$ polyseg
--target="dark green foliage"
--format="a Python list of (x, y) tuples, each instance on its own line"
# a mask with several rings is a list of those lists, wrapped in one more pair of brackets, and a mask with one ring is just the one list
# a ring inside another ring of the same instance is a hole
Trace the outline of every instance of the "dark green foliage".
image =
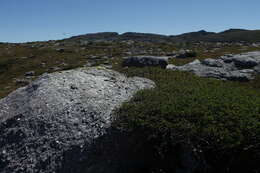
[(1, 61), (0, 62), (0, 73), (5, 71), (9, 69), (8, 68), (12, 63), (13, 65), (13, 60), (9, 59), (10, 60), (6, 59)]
[(147, 140), (156, 141), (153, 147), (157, 149), (158, 153), (166, 157), (172, 147), (187, 144), (192, 145), (196, 151), (205, 156), (207, 163), (214, 168), (214, 172), (234, 172), (239, 169), (248, 172), (253, 172), (260, 169), (256, 163), (260, 160), (260, 94), (259, 90), (241, 86), (237, 83), (227, 82), (210, 79), (203, 79), (187, 73), (165, 71), (158, 69), (147, 68), (145, 69), (129, 69), (125, 72), (130, 75), (139, 75), (153, 79), (157, 82), (157, 88), (152, 90), (147, 90), (140, 92), (129, 102), (124, 104), (117, 112), (115, 126), (130, 132), (143, 133), (144, 135), (142, 139), (147, 143)]
[(197, 52), (193, 51), (189, 52), (187, 52), (186, 55), (188, 57), (194, 57), (192, 58), (197, 57)]
[(193, 51), (188, 51), (190, 52), (186, 52), (176, 57), (179, 58), (193, 58), (197, 57), (197, 52)]

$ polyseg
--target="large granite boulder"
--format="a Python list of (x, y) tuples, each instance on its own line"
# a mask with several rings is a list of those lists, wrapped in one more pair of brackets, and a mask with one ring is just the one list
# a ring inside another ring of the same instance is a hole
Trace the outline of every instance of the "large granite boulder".
[(241, 54), (233, 55), (234, 56), (230, 55), (220, 57), (220, 59), (227, 63), (234, 63), (235, 66), (240, 69), (247, 69), (252, 68), (260, 64), (260, 52), (256, 51), (257, 52), (250, 52)]
[[(155, 86), (153, 82), (147, 79), (135, 77), (128, 78), (121, 74), (112, 70), (93, 68), (81, 68), (72, 70), (43, 75), (26, 87), (20, 88), (8, 95), (7, 97), (0, 100), (0, 173), (16, 173), (20, 172), (33, 173), (38, 172), (43, 173), (48, 172), (59, 172), (65, 167), (69, 168), (75, 158), (80, 161), (80, 154), (81, 147), (88, 151), (94, 140), (106, 133), (106, 129), (110, 127), (112, 111), (130, 98), (139, 90), (147, 88), (151, 88)], [(78, 152), (75, 154), (75, 147)]]
[(255, 75), (260, 74), (260, 52), (248, 52), (250, 53), (246, 53), (235, 55), (229, 55), (223, 56), (217, 59), (206, 59), (201, 61), (197, 60), (182, 66), (176, 66), (171, 64), (167, 66), (167, 69), (174, 70), (186, 71), (191, 72), (199, 76), (204, 77), (210, 77), (225, 80), (231, 80), (246, 81), (254, 79)]
[(138, 67), (153, 66), (157, 66), (165, 69), (168, 64), (168, 57), (164, 56), (131, 56), (129, 57), (124, 58), (122, 65), (125, 66), (129, 66), (127, 67), (133, 66)]
[(260, 65), (258, 65), (254, 67), (254, 69), (256, 72), (256, 73), (260, 74)]

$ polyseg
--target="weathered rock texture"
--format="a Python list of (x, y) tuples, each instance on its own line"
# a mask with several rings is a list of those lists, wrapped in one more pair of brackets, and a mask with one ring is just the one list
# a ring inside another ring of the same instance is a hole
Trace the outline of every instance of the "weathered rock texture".
[[(136, 77), (132, 78), (127, 78), (121, 74), (110, 70), (93, 68), (79, 69), (42, 75), (40, 78), (25, 87), (18, 89), (5, 98), (0, 100), (0, 173), (13, 173), (24, 172), (28, 173), (41, 172), (59, 172), (60, 168), (64, 167), (64, 160), (66, 160), (65, 164), (70, 163), (75, 157), (79, 160), (80, 155), (73, 154), (75, 148), (79, 151), (84, 145), (84, 150), (91, 145), (94, 140), (102, 135), (110, 125), (112, 111), (139, 90), (154, 87), (154, 83), (150, 80)], [(64, 153), (68, 153), (72, 151), (68, 158)]]
[(178, 70), (191, 72), (199, 76), (204, 77), (211, 77), (224, 80), (232, 80), (245, 81), (249, 80), (254, 79), (255, 75), (260, 74), (260, 52), (248, 52), (250, 53), (246, 53), (235, 55), (226, 55), (221, 57), (217, 59), (206, 59), (202, 61), (196, 60), (188, 64), (181, 66), (169, 65), (168, 64), (167, 69), (174, 70)]
[(158, 66), (165, 69), (168, 64), (168, 57), (162, 56), (129, 56), (131, 57), (126, 57), (123, 61), (122, 65), (125, 66), (133, 66), (137, 67), (154, 66)]

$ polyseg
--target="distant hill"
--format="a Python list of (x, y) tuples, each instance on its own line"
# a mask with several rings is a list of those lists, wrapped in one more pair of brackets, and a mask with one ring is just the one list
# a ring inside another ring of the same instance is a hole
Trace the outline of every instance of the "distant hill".
[(202, 31), (194, 32), (186, 33), (179, 35), (174, 36), (170, 36), (170, 37), (173, 41), (180, 42), (185, 41), (183, 42), (190, 41), (197, 41), (206, 36), (213, 35), (217, 34), (213, 32), (208, 32), (204, 30), (200, 30)]
[(163, 35), (147, 33), (141, 33), (129, 32), (121, 34), (121, 35), (115, 32), (100, 32), (102, 33), (84, 34), (86, 35), (75, 36), (68, 39), (64, 39), (67, 41), (90, 41), (114, 41), (112, 40), (125, 41), (130, 40), (137, 41), (156, 42), (160, 42), (171, 41), (171, 38), (167, 36)]
[(238, 32), (249, 31), (251, 30), (239, 29), (228, 29), (230, 30), (226, 30), (222, 32), (219, 33), (231, 33)]
[(167, 36), (165, 35), (146, 33), (141, 33), (129, 32), (121, 34), (119, 34), (115, 32), (104, 32), (100, 33), (88, 34), (77, 36), (72, 37), (64, 40), (67, 41), (126, 41), (130, 40), (134, 41), (155, 42), (260, 42), (260, 30), (256, 30), (234, 29), (230, 29), (225, 31), (217, 33), (213, 32), (208, 32), (204, 30), (203, 30), (196, 32), (185, 33), (180, 35)]
[(128, 33), (123, 33), (123, 34), (119, 36), (119, 40), (130, 40), (139, 41), (156, 42), (162, 42), (169, 41), (167, 42), (171, 41), (171, 38), (168, 36), (157, 34), (146, 33), (142, 33), (126, 32)]
[(197, 37), (195, 36), (188, 40), (182, 40), (185, 41), (196, 41), (215, 42), (260, 42), (260, 30), (251, 30), (235, 29), (231, 29), (218, 33), (214, 33), (202, 35), (203, 36)]
[(89, 41), (102, 40), (112, 40), (116, 39), (119, 35), (118, 33), (114, 32), (104, 32), (100, 33), (95, 33), (82, 35), (76, 36), (74, 36), (68, 39), (64, 39), (67, 40), (85, 40)]

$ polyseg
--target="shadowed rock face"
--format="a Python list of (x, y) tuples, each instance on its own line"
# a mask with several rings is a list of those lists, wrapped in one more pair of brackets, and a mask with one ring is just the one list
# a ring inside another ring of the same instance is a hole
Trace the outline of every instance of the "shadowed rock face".
[(125, 66), (145, 67), (146, 66), (157, 66), (165, 69), (168, 64), (168, 57), (160, 56), (132, 56), (130, 57), (126, 57), (124, 60), (122, 65)]
[[(86, 68), (48, 74), (43, 75), (29, 85), (25, 87), (18, 89), (5, 98), (0, 100), (0, 172), (3, 173), (11, 172), (15, 173), (20, 172), (26, 172), (30, 173), (37, 172), (58, 172), (59, 167), (63, 167), (62, 162), (64, 155), (67, 151), (73, 151), (73, 148), (81, 149), (91, 145), (94, 140), (104, 134), (109, 126), (110, 127), (112, 111), (130, 98), (135, 93), (139, 90), (147, 88), (151, 88), (155, 86), (153, 82), (147, 79), (139, 78), (127, 78), (121, 74), (110, 70), (93, 68)], [(65, 158), (68, 162), (74, 158)]]
[(167, 69), (174, 70), (178, 70), (191, 72), (199, 76), (204, 77), (211, 77), (224, 80), (230, 80), (247, 81), (253, 79), (254, 79), (255, 75), (260, 74), (260, 52), (250, 52), (248, 53), (241, 54), (235, 55), (229, 55), (223, 56), (217, 59), (206, 59), (202, 61), (196, 60), (188, 64), (181, 66), (169, 65), (168, 64)]

